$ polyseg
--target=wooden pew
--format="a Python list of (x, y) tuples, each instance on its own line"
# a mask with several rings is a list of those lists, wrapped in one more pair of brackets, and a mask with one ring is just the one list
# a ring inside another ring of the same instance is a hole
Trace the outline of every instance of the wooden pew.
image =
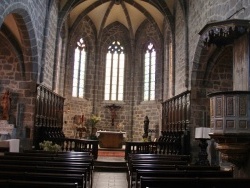
[(78, 184), (76, 183), (71, 183), (55, 182), (51, 182), (45, 181), (47, 182), (41, 181), (33, 181), (17, 180), (13, 180), (7, 179), (9, 180), (0, 179), (0, 187), (3, 188), (51, 188), (49, 187), (56, 188), (78, 188)]
[(143, 177), (143, 175), (140, 179), (140, 188), (160, 188), (173, 187), (178, 188), (185, 187), (200, 188), (220, 188), (224, 187), (229, 188), (237, 188), (235, 187), (244, 188), (249, 188), (250, 182), (250, 178), (189, 178), (176, 178), (156, 177)]
[(30, 156), (14, 155), (2, 155), (1, 157), (0, 155), (0, 160), (11, 159), (17, 160), (15, 159), (22, 160), (31, 160), (48, 161), (56, 161), (65, 162), (63, 161), (70, 162), (80, 162), (87, 161), (93, 163), (93, 159), (92, 156), (87, 156), (79, 157), (55, 156)]
[(171, 155), (153, 154), (130, 154), (128, 155), (127, 164), (127, 178), (129, 183), (129, 177), (132, 171), (131, 172), (132, 166), (131, 168), (132, 164), (139, 163), (143, 164), (143, 159), (147, 164), (152, 162), (149, 161), (155, 161), (151, 163), (159, 163), (171, 165), (188, 165), (190, 161), (190, 156), (188, 155)]
[(164, 159), (168, 161), (183, 161), (190, 164), (191, 160), (189, 155), (167, 155), (151, 154), (130, 154), (128, 157), (127, 161), (127, 165), (129, 165), (131, 161), (145, 160), (158, 159)]
[(167, 158), (169, 160), (175, 160), (175, 161), (179, 160), (184, 161), (189, 161), (190, 163), (191, 159), (191, 156), (189, 155), (173, 155), (157, 154), (142, 154), (139, 153), (135, 154), (130, 154), (128, 155), (128, 159), (126, 160), (130, 161), (128, 160), (135, 158), (133, 159), (138, 158), (138, 159), (142, 158), (140, 159), (153, 158)]
[(60, 163), (60, 162), (64, 163), (68, 163), (73, 165), (74, 162), (74, 167), (78, 162), (79, 166), (81, 164), (88, 165), (89, 167), (89, 172), (91, 176), (92, 174), (94, 163), (94, 161), (92, 157), (91, 156), (77, 157), (53, 157), (47, 156), (49, 157), (31, 156), (26, 156), (8, 155), (3, 155), (5, 156), (0, 156), (0, 161), (13, 160), (19, 159), (17, 160), (20, 161), (44, 161), (45, 163), (49, 163), (56, 162), (51, 165), (55, 165), (56, 163)]
[(128, 158), (127, 163), (128, 169), (130, 165), (133, 161), (150, 160), (158, 160), (163, 161), (161, 160), (168, 161), (174, 161), (173, 164), (176, 161), (182, 161), (179, 163), (188, 164), (190, 163), (190, 156), (184, 155), (165, 155), (149, 154), (130, 154)]
[(10, 160), (4, 159), (6, 160), (0, 160), (0, 166), (5, 165), (12, 165), (16, 166), (19, 165), (35, 167), (53, 167), (70, 168), (68, 169), (75, 168), (82, 169), (82, 173), (83, 175), (87, 168), (87, 175), (86, 177), (89, 182), (90, 185), (92, 185), (93, 177), (93, 167), (91, 163), (87, 162), (66, 162), (48, 161), (29, 160), (21, 160), (15, 159), (17, 160), (12, 159)]
[(132, 185), (133, 181), (135, 181), (135, 174), (136, 170), (140, 167), (141, 168), (147, 169), (148, 168), (154, 168), (159, 169), (157, 168), (164, 169), (176, 169), (176, 165), (183, 166), (187, 166), (187, 164), (183, 163), (181, 162), (183, 161), (170, 161), (164, 160), (160, 159), (162, 160), (145, 160), (133, 162), (130, 163), (128, 167), (127, 178), (128, 184), (131, 185)]
[(131, 166), (130, 173), (128, 179), (128, 187), (132, 187), (134, 180), (135, 182), (136, 176), (136, 171), (140, 169), (143, 170), (190, 170), (201, 170), (205, 171), (210, 170), (219, 171), (220, 169), (220, 167), (218, 166), (203, 166), (185, 165), (177, 165), (159, 164), (132, 164)]
[(94, 158), (92, 154), (89, 152), (53, 152), (38, 150), (26, 150), (22, 152), (4, 152), (4, 155), (13, 155), (17, 156), (15, 155), (22, 156), (47, 156), (56, 157), (60, 156), (67, 157), (77, 157), (88, 156), (92, 156)]
[(72, 174), (54, 173), (46, 173), (28, 172), (18, 172), (4, 171), (0, 171), (0, 179), (8, 179), (15, 180), (42, 181), (55, 182), (72, 183), (76, 183), (78, 184), (78, 188), (83, 188), (84, 186), (84, 176), (79, 174)]
[(21, 172), (26, 172), (31, 173), (29, 172), (44, 173), (55, 173), (70, 174), (74, 174), (83, 175), (84, 179), (84, 187), (87, 187), (87, 182), (88, 170), (87, 168), (83, 169), (83, 168), (63, 167), (59, 167), (43, 166), (33, 166), (29, 165), (25, 166), (26, 165), (21, 165), (1, 164), (1, 171)]
[(93, 178), (92, 177), (94, 161), (92, 154), (88, 152), (46, 152), (42, 151), (38, 152), (35, 152), (31, 151), (33, 152), (19, 153), (12, 153), (6, 152), (4, 156), (0, 156), (0, 163), (9, 164), (32, 166), (43, 166), (62, 167), (66, 167), (83, 168), (82, 174), (83, 173), (85, 173), (87, 167), (88, 171), (88, 172), (86, 176), (85, 176), (92, 186), (92, 182)]
[(139, 188), (140, 177), (181, 177), (224, 177), (229, 177), (233, 178), (233, 171), (227, 171), (209, 170), (168, 170), (143, 170), (139, 169), (136, 171), (135, 180), (135, 187), (138, 188)]

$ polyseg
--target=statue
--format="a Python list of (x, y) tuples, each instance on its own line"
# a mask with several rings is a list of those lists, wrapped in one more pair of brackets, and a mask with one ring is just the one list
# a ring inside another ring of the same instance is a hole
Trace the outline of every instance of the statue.
[(6, 91), (3, 96), (2, 99), (1, 103), (2, 107), (2, 119), (5, 120), (9, 120), (9, 116), (10, 104), (10, 95), (9, 91)]
[(145, 116), (144, 121), (144, 131), (143, 138), (147, 138), (148, 136), (149, 125), (149, 121), (148, 116)]

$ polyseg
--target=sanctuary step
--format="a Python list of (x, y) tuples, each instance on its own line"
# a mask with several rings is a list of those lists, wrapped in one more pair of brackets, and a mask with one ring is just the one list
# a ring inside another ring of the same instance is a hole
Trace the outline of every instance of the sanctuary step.
[(126, 160), (125, 162), (124, 158), (118, 157), (97, 157), (99, 158), (95, 161), (94, 162), (94, 171), (97, 172), (125, 172), (127, 171), (126, 164)]

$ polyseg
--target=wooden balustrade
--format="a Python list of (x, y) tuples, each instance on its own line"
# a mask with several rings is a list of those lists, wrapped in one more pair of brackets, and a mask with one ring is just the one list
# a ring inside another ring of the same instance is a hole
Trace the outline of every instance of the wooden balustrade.
[(125, 159), (126, 161), (129, 155), (130, 154), (136, 153), (153, 154), (174, 155), (188, 155), (189, 153), (189, 132), (185, 133), (181, 132), (177, 132), (169, 133), (166, 132), (166, 136), (165, 134), (164, 137), (161, 137), (161, 140), (156, 142), (133, 142), (133, 141), (125, 143)]
[(99, 141), (97, 140), (89, 140), (79, 139), (61, 138), (52, 138), (48, 140), (51, 141), (56, 144), (60, 145), (62, 149), (62, 151), (67, 151), (84, 152), (91, 152), (94, 157), (94, 159), (97, 159), (98, 155), (98, 145)]

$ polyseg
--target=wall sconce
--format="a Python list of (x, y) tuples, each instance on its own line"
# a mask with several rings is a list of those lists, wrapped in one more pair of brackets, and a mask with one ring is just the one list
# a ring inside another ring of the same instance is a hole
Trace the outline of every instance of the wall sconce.
[(198, 153), (199, 158), (198, 162), (195, 164), (205, 166), (210, 166), (210, 164), (207, 158), (208, 154), (207, 151), (207, 147), (208, 145), (207, 140), (211, 139), (210, 138), (209, 134), (210, 132), (210, 128), (206, 127), (199, 127), (195, 129), (195, 139), (200, 141), (199, 145), (200, 149), (199, 155)]

